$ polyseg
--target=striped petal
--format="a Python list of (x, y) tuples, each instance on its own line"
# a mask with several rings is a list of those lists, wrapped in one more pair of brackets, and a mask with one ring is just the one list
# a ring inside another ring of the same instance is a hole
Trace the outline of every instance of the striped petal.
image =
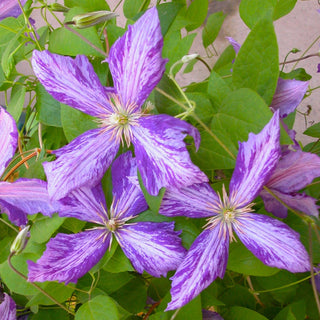
[(132, 157), (131, 151), (126, 153), (119, 156), (114, 162), (112, 166), (112, 172), (113, 198), (115, 212), (115, 216), (119, 218), (133, 217), (142, 212), (147, 210), (148, 206), (138, 182), (137, 169), (136, 159)]
[(92, 187), (96, 185), (101, 179), (113, 160), (119, 148), (119, 144), (115, 141), (111, 139), (111, 135), (107, 132), (101, 133), (99, 129), (94, 129), (86, 132), (76, 138), (67, 145), (53, 152), (57, 157), (56, 161), (46, 162), (43, 165), (48, 181), (48, 190), (50, 197), (57, 200), (62, 198), (75, 189), (83, 186)]
[(260, 192), (262, 188), (268, 180), (277, 164), (281, 152), (279, 138), (280, 140), (279, 112), (276, 112), (268, 123), (261, 132), (257, 135), (250, 133), (248, 141), (246, 142), (239, 143), (239, 150), (234, 171), (230, 183), (230, 200), (239, 207), (249, 204)]
[(215, 214), (212, 210), (210, 203), (220, 200), (215, 192), (211, 187), (209, 183), (202, 183), (200, 184), (194, 184), (190, 186), (184, 188), (176, 189), (166, 189), (159, 211), (160, 214), (171, 217), (178, 216), (186, 216), (192, 218), (200, 218), (209, 217)]
[(138, 168), (147, 191), (152, 195), (157, 195), (159, 191), (162, 187), (178, 188), (196, 183), (207, 182), (208, 180), (205, 174), (196, 166), (191, 161), (184, 139), (188, 134), (194, 137), (196, 147), (198, 148), (200, 143), (200, 136), (198, 130), (186, 122), (164, 114), (159, 115), (144, 117), (139, 120), (139, 125), (132, 128), (134, 137), (133, 141)]
[(181, 262), (187, 251), (181, 246), (181, 240), (179, 237), (180, 232), (174, 231), (174, 222), (170, 223), (139, 222), (134, 224), (127, 224), (115, 233), (116, 237), (124, 252), (129, 259), (136, 270), (140, 273), (147, 272), (154, 277), (166, 276), (168, 271), (176, 269)]
[(104, 234), (105, 230), (91, 230), (75, 234), (58, 234), (47, 243), (47, 248), (40, 259), (36, 262), (31, 261), (27, 261), (29, 273), (28, 274), (28, 281), (33, 282), (55, 281), (64, 282), (67, 284), (71, 282), (76, 283), (78, 279), (88, 272), (94, 265), (98, 263), (105, 253), (110, 243), (111, 233), (104, 239)]
[(158, 16), (157, 9), (154, 7), (147, 11), (135, 24), (128, 27), (128, 31), (120, 38), (116, 41), (110, 50), (108, 61), (116, 90), (121, 97), (123, 104), (135, 103), (139, 107), (140, 107), (160, 80), (165, 70), (165, 66), (166, 60), (161, 58), (161, 53), (163, 45), (163, 39), (161, 33), (160, 22)]
[[(14, 17), (16, 18), (22, 13), (18, 2), (17, 0), (1, 0), (0, 5), (0, 21), (5, 18), (10, 17)], [(28, 0), (21, 0), (21, 5), (24, 6), (27, 1)]]
[(6, 320), (15, 320), (17, 319), (16, 314), (16, 305), (14, 301), (8, 294), (4, 293), (4, 297), (3, 301), (0, 301), (0, 311), (1, 319)]
[(237, 218), (238, 223), (234, 223), (233, 227), (239, 238), (252, 253), (265, 264), (269, 266), (287, 270), (294, 273), (297, 272), (304, 272), (310, 270), (309, 257), (307, 252), (299, 239), (299, 234), (291, 229), (285, 224), (282, 222), (264, 215), (254, 214), (247, 213), (244, 217)]
[(18, 226), (23, 226), (27, 224), (27, 214), (35, 214), (40, 212), (45, 215), (50, 215), (58, 210), (60, 206), (56, 201), (50, 201), (47, 189), (47, 183), (41, 180), (35, 179), (19, 179), (12, 183), (4, 182), (0, 182), (0, 207), (1, 211), (7, 214), (10, 221)]
[(12, 117), (4, 108), (0, 107), (0, 177), (5, 170), (6, 166), (7, 166), (14, 155), (18, 144), (18, 133), (15, 121)]
[(41, 83), (45, 88), (54, 98), (60, 102), (68, 105), (92, 116), (97, 116), (105, 112), (106, 109), (111, 111), (111, 107), (107, 103), (107, 95), (104, 88), (101, 83), (92, 66), (86, 56), (79, 55), (74, 60), (70, 57), (53, 54), (46, 50), (41, 51), (33, 50), (32, 66), (35, 74)]
[(229, 242), (229, 236), (227, 232), (225, 237), (221, 236), (220, 231), (220, 223), (213, 229), (208, 229), (203, 231), (197, 238), (192, 245), (183, 261), (179, 266), (175, 274), (172, 278), (172, 285), (171, 292), (172, 300), (168, 305), (166, 310), (172, 310), (182, 307), (198, 295), (203, 290), (209, 286), (217, 277), (223, 278), (226, 268), (228, 258)]

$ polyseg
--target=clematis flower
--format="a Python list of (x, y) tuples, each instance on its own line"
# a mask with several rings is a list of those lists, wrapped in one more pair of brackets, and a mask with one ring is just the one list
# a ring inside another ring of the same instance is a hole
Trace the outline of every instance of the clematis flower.
[(1, 319), (8, 320), (16, 320), (16, 305), (14, 301), (8, 294), (0, 292), (0, 311)]
[[(8, 17), (14, 17), (16, 18), (22, 13), (19, 5), (18, 0), (1, 0), (0, 5), (0, 21)], [(28, 0), (21, 0), (21, 5), (24, 6), (27, 1)]]
[[(40, 212), (45, 215), (49, 215), (55, 212), (59, 205), (51, 203), (48, 195), (46, 182), (38, 179), (25, 179), (21, 178), (12, 183), (3, 181), (0, 181), (0, 212), (7, 214), (10, 221), (18, 226), (24, 226), (27, 222), (27, 214), (34, 214)], [(15, 121), (11, 116), (4, 108), (0, 107), (0, 176), (2, 175), (15, 153), (18, 142), (18, 133)]]
[(199, 132), (191, 125), (183, 121), (164, 114), (158, 115), (148, 115), (142, 106), (148, 96), (160, 80), (164, 72), (166, 60), (161, 57), (161, 52), (163, 44), (159, 20), (156, 8), (152, 8), (145, 13), (135, 24), (129, 27), (127, 32), (115, 42), (110, 51), (108, 61), (114, 84), (114, 88), (106, 88), (102, 86), (86, 56), (78, 56), (74, 59), (68, 57), (52, 54), (47, 51), (39, 52), (34, 50), (32, 63), (35, 74), (49, 93), (57, 100), (92, 116), (96, 117), (99, 127), (84, 133), (62, 148), (54, 151), (57, 158), (54, 162), (44, 163), (44, 167), (48, 180), (48, 190), (51, 197), (55, 199), (63, 198), (71, 191), (84, 185), (92, 187), (99, 181), (117, 154), (120, 144), (129, 146), (132, 142), (134, 146), (138, 169), (141, 174), (143, 183), (150, 194), (157, 195), (161, 187), (173, 186), (177, 187), (199, 182), (207, 181), (207, 177), (192, 163), (183, 140), (187, 134), (193, 136), (197, 149), (200, 142)]
[[(298, 193), (298, 191), (302, 189), (312, 182), (313, 179), (320, 176), (320, 157), (315, 154), (304, 152), (300, 150), (295, 151), (287, 150), (282, 155), (282, 156), (266, 185), (276, 196), (289, 206), (296, 210), (303, 212), (309, 215), (318, 216), (318, 207), (315, 199), (303, 193)], [(281, 218), (285, 218), (287, 215), (287, 208), (273, 196), (265, 190), (262, 190), (260, 195), (264, 202), (266, 210)]]
[[(287, 117), (291, 113), (292, 113), (301, 102), (303, 98), (306, 93), (309, 83), (308, 81), (301, 81), (293, 79), (286, 79), (278, 78), (278, 81), (275, 93), (272, 101), (269, 107), (274, 112), (279, 109), (280, 113), (280, 117), (283, 118)], [(237, 54), (242, 46), (231, 37), (227, 37), (228, 40)]]
[(172, 300), (168, 305), (167, 310), (176, 309), (186, 304), (214, 281), (218, 277), (223, 278), (226, 269), (228, 257), (229, 241), (235, 240), (234, 232), (247, 248), (266, 265), (283, 269), (293, 272), (303, 272), (309, 269), (308, 255), (304, 247), (299, 240), (299, 235), (282, 222), (260, 214), (253, 214), (253, 201), (269, 178), (278, 161), (280, 154), (279, 138), (280, 134), (279, 121), (279, 112), (277, 111), (273, 116), (271, 120), (260, 133), (256, 135), (251, 133), (247, 142), (239, 143), (239, 151), (236, 162), (236, 166), (230, 184), (230, 195), (229, 198), (224, 188), (222, 197), (213, 190), (208, 183), (197, 184), (179, 189), (167, 189), (162, 202), (159, 213), (168, 216), (175, 216), (182, 215), (193, 218), (207, 218), (207, 223), (204, 227), (204, 231), (196, 238), (183, 261), (172, 278), (172, 285), (171, 292)]
[(64, 205), (59, 214), (64, 217), (71, 217), (94, 223), (100, 226), (75, 234), (59, 234), (47, 243), (47, 248), (42, 257), (36, 262), (28, 261), (29, 269), (28, 280), (41, 282), (57, 280), (64, 283), (74, 282), (90, 270), (102, 257), (111, 245), (113, 235), (138, 273), (145, 271), (156, 277), (165, 276), (168, 271), (176, 268), (182, 260), (186, 251), (181, 245), (181, 241), (179, 237), (180, 232), (174, 231), (174, 222), (167, 223), (143, 222), (130, 223), (129, 221), (148, 208), (141, 189), (136, 185), (137, 173), (136, 161), (129, 151), (116, 159), (112, 167), (113, 201), (108, 214), (106, 207), (104, 195), (100, 183), (93, 188), (83, 187), (72, 192), (65, 198), (61, 200)]

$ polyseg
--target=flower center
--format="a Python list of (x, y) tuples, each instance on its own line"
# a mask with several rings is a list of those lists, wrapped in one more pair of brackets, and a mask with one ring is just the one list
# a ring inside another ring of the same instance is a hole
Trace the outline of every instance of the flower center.
[(138, 125), (138, 120), (145, 114), (140, 109), (135, 103), (129, 103), (124, 106), (121, 101), (119, 97), (115, 94), (110, 94), (109, 104), (113, 110), (99, 115), (98, 118), (99, 125), (102, 129), (102, 132), (112, 131), (111, 140), (115, 139), (117, 142), (121, 142), (124, 146), (124, 140), (129, 148), (133, 137), (132, 127)]

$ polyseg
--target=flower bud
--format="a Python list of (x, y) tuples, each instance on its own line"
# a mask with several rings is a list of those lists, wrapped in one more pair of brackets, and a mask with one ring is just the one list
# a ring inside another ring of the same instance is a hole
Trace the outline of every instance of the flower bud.
[(58, 3), (53, 3), (47, 6), (50, 8), (51, 8), (52, 11), (59, 12), (68, 12), (69, 10), (70, 9)]
[(26, 247), (29, 236), (29, 232), (30, 226), (26, 226), (20, 231), (10, 247), (10, 251), (11, 253), (16, 255), (21, 253), (24, 249)]
[(199, 54), (188, 54), (190, 55), (186, 55), (181, 58), (181, 62), (183, 63), (187, 63), (197, 58), (198, 56), (199, 58)]
[(87, 28), (101, 23), (110, 20), (115, 17), (117, 16), (117, 14), (113, 12), (107, 11), (94, 11), (96, 12), (91, 12), (84, 14), (77, 15), (73, 17), (72, 22), (68, 22), (67, 24), (71, 24), (80, 29), (85, 28)]

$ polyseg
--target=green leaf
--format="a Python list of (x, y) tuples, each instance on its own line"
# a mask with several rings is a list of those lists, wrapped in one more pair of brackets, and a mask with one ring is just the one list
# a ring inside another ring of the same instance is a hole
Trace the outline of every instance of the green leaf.
[(251, 293), (247, 287), (242, 286), (238, 284), (235, 284), (235, 285), (228, 288), (220, 295), (219, 296), (219, 300), (220, 300), (226, 304), (224, 305), (232, 306), (236, 305), (238, 306), (247, 307), (251, 309), (254, 309), (256, 305), (256, 301), (253, 294)]
[(277, 316), (272, 320), (302, 320), (306, 319), (306, 304), (304, 300), (300, 300), (300, 301), (295, 302), (287, 306), (277, 314)]
[(268, 105), (271, 103), (276, 87), (279, 73), (278, 50), (277, 40), (270, 15), (257, 23), (248, 36), (241, 48), (234, 63), (233, 74), (233, 83), (236, 88), (250, 88), (260, 94)]
[[(15, 84), (12, 89), (10, 99), (7, 110), (12, 116), (15, 120), (17, 122), (18, 122), (22, 113), (25, 99), (26, 91), (26, 87), (20, 84)], [(21, 77), (18, 81), (23, 83), (23, 82), (25, 78)]]
[(123, 10), (125, 17), (129, 19), (133, 19), (136, 15), (143, 11), (147, 9), (150, 3), (150, 0), (125, 0), (124, 4), (123, 5)]
[(273, 20), (276, 20), (286, 15), (292, 11), (296, 4), (297, 0), (277, 0), (276, 7), (275, 5), (274, 11)]
[(89, 130), (97, 127), (92, 116), (85, 114), (78, 110), (63, 104), (61, 104), (61, 121), (64, 132), (66, 137), (69, 142), (81, 134)]
[(274, 8), (277, 2), (277, 0), (263, 0), (265, 1), (257, 0), (242, 0), (239, 7), (239, 11), (241, 18), (250, 29), (254, 27), (256, 23), (260, 21), (266, 14), (271, 13), (273, 14)]
[(218, 35), (222, 25), (225, 18), (226, 17), (222, 11), (211, 14), (208, 18), (206, 24), (202, 31), (202, 39), (204, 47), (206, 48), (211, 44), (212, 44)]
[(37, 83), (35, 91), (36, 93), (37, 100), (36, 104), (36, 108), (38, 112), (38, 120), (42, 123), (51, 126), (60, 127), (62, 126), (61, 121), (60, 103), (51, 96), (40, 83)]
[(303, 132), (303, 134), (313, 137), (318, 138), (320, 138), (320, 122), (317, 123), (313, 125)]
[(226, 314), (223, 314), (223, 318), (226, 320), (237, 320), (241, 319), (250, 320), (268, 320), (268, 319), (255, 311), (243, 307), (235, 306), (229, 309)]
[(43, 243), (49, 240), (52, 235), (63, 223), (65, 219), (58, 216), (58, 214), (55, 214), (51, 217), (47, 217), (43, 216), (39, 219), (37, 219), (31, 228), (30, 233), (33, 240), (34, 241), (39, 243)]
[(234, 242), (230, 244), (229, 258), (228, 259), (227, 269), (246, 275), (257, 276), (269, 276), (275, 274), (280, 271), (276, 268), (269, 267), (262, 262), (251, 253), (243, 244), (239, 242), (235, 243)]
[(134, 278), (133, 274), (129, 272), (121, 272), (116, 274), (116, 277), (114, 273), (107, 272), (102, 269), (101, 271), (100, 269), (100, 274), (99, 281), (97, 287), (101, 289), (108, 294), (110, 294), (118, 290), (125, 285)]
[(104, 270), (112, 273), (116, 273), (128, 271), (134, 271), (134, 269), (132, 266), (130, 261), (123, 252), (120, 246), (117, 246), (117, 248), (112, 256), (108, 261), (103, 267)]
[(116, 302), (112, 298), (108, 296), (99, 295), (95, 297), (91, 300), (82, 305), (78, 310), (75, 316), (75, 320), (98, 320), (105, 319), (106, 317), (110, 320), (116, 320), (121, 319)]
[(292, 71), (288, 73), (280, 72), (280, 77), (284, 79), (294, 79), (302, 81), (307, 81), (311, 79), (313, 77), (307, 73), (304, 68), (297, 68), (299, 69), (292, 70)]
[(193, 0), (189, 6), (186, 12), (186, 17), (189, 22), (190, 20), (190, 24), (188, 24), (186, 28), (189, 32), (201, 26), (205, 19), (206, 19), (208, 10), (208, 1), (206, 0)]
[(69, 314), (65, 311), (61, 309), (55, 309), (52, 308), (48, 309), (41, 309), (29, 319), (34, 320), (45, 320), (43, 319), (50, 320), (58, 320), (56, 319), (63, 320), (70, 320), (70, 318)]
[(223, 101), (231, 92), (231, 90), (227, 83), (222, 79), (220, 75), (214, 71), (212, 71), (210, 75), (208, 84), (208, 88), (207, 90), (214, 107), (213, 107), (215, 110), (219, 110), (221, 106)]
[(77, 7), (81, 7), (87, 11), (93, 11), (106, 10), (110, 10), (110, 8), (106, 1), (104, 0), (89, 0), (91, 1), (85, 0), (64, 0), (65, 6), (66, 6), (70, 8)]
[(157, 8), (158, 12), (160, 21), (161, 29), (162, 36), (164, 37), (167, 33), (178, 13), (183, 6), (181, 5), (183, 4), (175, 3), (164, 3), (157, 6)]

